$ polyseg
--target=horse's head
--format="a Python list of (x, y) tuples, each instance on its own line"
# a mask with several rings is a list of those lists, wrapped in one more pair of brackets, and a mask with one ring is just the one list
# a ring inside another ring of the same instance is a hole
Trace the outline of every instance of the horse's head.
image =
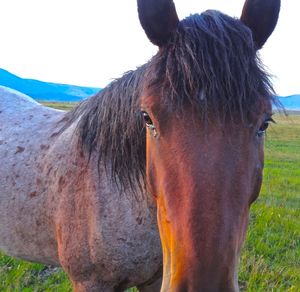
[(241, 247), (247, 226), (249, 207), (259, 194), (262, 180), (263, 162), (263, 136), (272, 116), (272, 88), (257, 56), (257, 50), (261, 48), (276, 26), (280, 7), (280, 0), (247, 0), (240, 19), (235, 19), (216, 11), (207, 11), (200, 15), (193, 15), (179, 22), (173, 1), (169, 0), (138, 0), (138, 6), (140, 21), (149, 39), (160, 48), (158, 53), (149, 63), (145, 75), (144, 88), (140, 102), (147, 129), (146, 171), (149, 188), (157, 202), (158, 212), (158, 222), (164, 256), (163, 291), (233, 291), (238, 289), (236, 270)]

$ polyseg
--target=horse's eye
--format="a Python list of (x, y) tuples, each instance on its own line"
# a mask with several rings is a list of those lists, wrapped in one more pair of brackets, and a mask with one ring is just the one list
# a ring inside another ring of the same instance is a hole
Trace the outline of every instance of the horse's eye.
[(142, 111), (142, 115), (145, 122), (148, 127), (152, 127), (153, 125), (153, 123), (148, 113), (144, 111)]
[(150, 132), (153, 136), (153, 137), (157, 138), (158, 137), (158, 133), (155, 126), (154, 125), (148, 113), (144, 111), (141, 112), (145, 123), (147, 128), (151, 131)]
[(270, 117), (266, 119), (262, 124), (257, 132), (257, 136), (260, 137), (262, 137), (265, 133), (267, 129), (269, 126), (269, 124), (273, 122), (274, 124), (274, 120)]

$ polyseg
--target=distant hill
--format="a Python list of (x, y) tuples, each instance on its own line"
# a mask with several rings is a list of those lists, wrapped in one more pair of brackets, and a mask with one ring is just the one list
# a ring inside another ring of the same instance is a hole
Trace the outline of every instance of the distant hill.
[(74, 102), (79, 101), (100, 91), (100, 88), (94, 88), (63, 84), (51, 83), (30, 79), (24, 79), (17, 76), (5, 70), (0, 68), (0, 85), (8, 87), (14, 89), (23, 93), (37, 100), (44, 101), (70, 102)]
[[(68, 102), (74, 102), (79, 101), (96, 93), (101, 90), (100, 88), (82, 87), (80, 86), (61, 84), (44, 82), (36, 80), (28, 79), (24, 79), (17, 76), (7, 71), (0, 68), (0, 85), (8, 87), (19, 91), (28, 95), (36, 100), (45, 101)], [(293, 95), (291, 96), (283, 97), (279, 97), (280, 101), (287, 110), (300, 110), (300, 95)]]
[(291, 110), (295, 110), (300, 111), (300, 95), (290, 95), (292, 96), (280, 97), (279, 98), (282, 104), (286, 109)]

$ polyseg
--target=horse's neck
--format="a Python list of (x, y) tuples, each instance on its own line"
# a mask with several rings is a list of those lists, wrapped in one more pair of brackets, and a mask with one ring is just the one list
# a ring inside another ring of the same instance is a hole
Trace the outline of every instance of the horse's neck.
[[(72, 188), (80, 180), (83, 184), (77, 187), (95, 188), (100, 194), (100, 189), (105, 189), (105, 193), (113, 193), (113, 195), (107, 195), (107, 199), (114, 197), (115, 200), (132, 200), (133, 205), (137, 199), (125, 194), (119, 194), (115, 185), (111, 181), (110, 172), (100, 163), (100, 167), (98, 167), (98, 161), (99, 153), (92, 153), (90, 160), (87, 154), (85, 154), (79, 142), (76, 130), (77, 120), (62, 132), (59, 131), (64, 125), (64, 112), (55, 110), (42, 106), (31, 98), (16, 91), (4, 87), (0, 87), (0, 129), (2, 124), (5, 125), (5, 137), (1, 138), (1, 131), (0, 134), (0, 140), (8, 140), (10, 136), (14, 135), (15, 139), (7, 147), (16, 153), (18, 149), (27, 149), (22, 154), (32, 158), (34, 156), (34, 160), (38, 162), (38, 166), (32, 165), (33, 169), (38, 168), (36, 176), (42, 177), (38, 180), (46, 180), (49, 186), (49, 192), (57, 193), (62, 188)], [(145, 195), (141, 193), (136, 196), (142, 199)]]
[(154, 208), (152, 199), (146, 194), (146, 190), (137, 188), (135, 195), (131, 191), (122, 192), (112, 178), (111, 167), (108, 160), (104, 165), (103, 160), (98, 158), (102, 155), (97, 151), (93, 151), (90, 155), (83, 149), (77, 130), (76, 132), (78, 119), (55, 138), (54, 143), (47, 156), (47, 160), (51, 163), (56, 171), (54, 180), (59, 181), (61, 177), (66, 179), (64, 186), (71, 189), (78, 188), (81, 197), (86, 196), (95, 196), (95, 200), (107, 207), (111, 204), (114, 206), (119, 204), (125, 206), (130, 209), (137, 209), (142, 210), (147, 213), (149, 208)]

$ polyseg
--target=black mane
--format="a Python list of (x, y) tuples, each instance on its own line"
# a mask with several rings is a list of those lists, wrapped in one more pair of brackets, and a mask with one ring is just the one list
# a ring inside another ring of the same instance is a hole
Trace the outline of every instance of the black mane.
[(113, 82), (107, 87), (96, 95), (82, 102), (73, 110), (67, 114), (68, 120), (66, 128), (78, 119), (77, 132), (80, 144), (84, 151), (90, 156), (92, 152), (96, 151), (98, 155), (98, 163), (104, 163), (111, 172), (112, 178), (122, 190), (131, 190), (135, 192), (145, 183), (145, 129), (140, 115), (139, 100), (144, 88), (161, 97), (162, 102), (175, 110), (181, 109), (187, 102), (198, 107), (199, 113), (205, 116), (209, 109), (213, 109), (216, 116), (231, 117), (238, 115), (240, 119), (247, 117), (249, 113), (257, 111), (258, 104), (266, 100), (273, 101), (273, 91), (268, 76), (261, 66), (250, 30), (237, 19), (232, 18), (216, 11), (208, 11), (198, 15), (193, 15), (181, 21), (168, 44), (163, 48), (148, 63), (134, 71), (129, 72)]

